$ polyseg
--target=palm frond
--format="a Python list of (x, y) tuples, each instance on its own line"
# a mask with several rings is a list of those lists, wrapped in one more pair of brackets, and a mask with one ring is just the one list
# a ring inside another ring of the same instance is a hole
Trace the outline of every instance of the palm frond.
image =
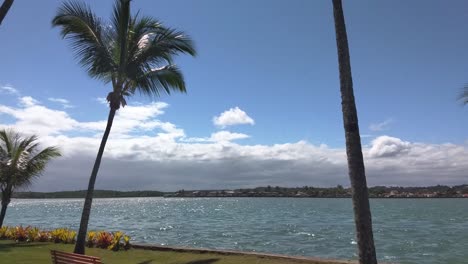
[(109, 81), (109, 73), (113, 71), (116, 67), (115, 63), (112, 59), (110, 46), (113, 42), (109, 38), (111, 29), (102, 25), (101, 21), (91, 10), (89, 6), (77, 1), (70, 1), (64, 3), (58, 10), (56, 15), (51, 22), (54, 27), (60, 27), (62, 37), (70, 40), (72, 49), (80, 63), (87, 71), (90, 76), (94, 78), (104, 79), (105, 81)]
[(194, 47), (194, 44), (191, 38), (183, 32), (175, 29), (162, 27), (161, 30), (157, 31), (152, 44), (162, 47), (173, 54), (184, 53), (194, 56), (196, 56), (196, 51)]
[(11, 130), (8, 130), (4, 129), (0, 131), (0, 141), (4, 147), (7, 153), (11, 152), (13, 148), (15, 143), (18, 139), (18, 135)]
[(183, 32), (173, 29), (164, 27), (156, 21), (149, 18), (142, 18), (135, 26), (135, 33), (139, 32), (138, 41), (134, 41), (139, 48), (138, 52), (134, 52), (133, 56), (128, 64), (128, 68), (134, 67), (142, 63), (147, 63), (153, 66), (162, 66), (161, 63), (169, 64), (173, 64), (173, 56), (180, 54), (188, 54), (196, 57), (196, 51), (192, 39)]
[(31, 184), (33, 180), (41, 175), (45, 168), (48, 162), (53, 158), (61, 156), (59, 149), (56, 147), (47, 147), (29, 159), (23, 172), (18, 175), (14, 185), (14, 187), (27, 186)]
[(115, 29), (118, 46), (114, 48), (118, 48), (119, 54), (119, 71), (122, 76), (126, 65), (128, 48), (128, 35), (129, 25), (131, 20), (130, 9), (130, 0), (117, 0), (114, 6), (113, 17), (112, 21), (114, 29)]
[(183, 76), (179, 69), (173, 65), (173, 57), (181, 53), (185, 53), (196, 56), (196, 52), (193, 42), (190, 38), (182, 32), (169, 28), (164, 27), (159, 21), (148, 17), (144, 17), (140, 19), (134, 18), (134, 23), (131, 23), (132, 28), (130, 32), (132, 32), (130, 47), (130, 56), (126, 71), (128, 79), (133, 84), (128, 86), (133, 91), (137, 90), (143, 94), (156, 97), (160, 95), (162, 91), (169, 94), (173, 91), (185, 92), (186, 88)]
[(145, 17), (139, 18), (138, 14), (132, 18), (130, 25), (129, 36), (129, 67), (131, 67), (131, 62), (133, 62), (133, 65), (138, 64), (139, 60), (139, 56), (142, 52), (147, 50), (150, 46), (152, 40), (157, 32), (161, 30), (162, 24), (158, 21), (150, 17)]
[[(61, 7), (53, 21), (52, 25), (61, 27), (63, 37), (69, 38), (72, 42), (72, 47), (83, 65), (91, 76), (100, 78), (106, 81), (112, 81), (113, 89), (112, 94), (116, 95), (115, 100), (119, 100), (121, 106), (126, 104), (125, 97), (129, 97), (137, 91), (143, 94), (153, 96), (159, 96), (161, 92), (170, 93), (174, 91), (186, 92), (185, 83), (181, 72), (173, 63), (174, 57), (180, 54), (189, 54), (195, 57), (196, 53), (192, 39), (183, 32), (163, 26), (159, 21), (149, 17), (140, 17), (138, 13), (132, 17), (130, 10), (130, 0), (115, 0), (112, 18), (108, 27), (103, 26), (101, 20), (95, 16), (87, 5), (72, 0)], [(118, 102), (116, 101), (110, 106), (115, 108)]]
[(173, 65), (169, 65), (164, 67), (150, 70), (145, 73), (139, 77), (136, 81), (136, 90), (146, 95), (151, 96), (159, 96), (161, 93), (163, 91), (169, 94), (173, 91), (186, 92), (185, 82), (183, 76), (181, 72), (177, 67)]
[(12, 130), (0, 130), (0, 187), (3, 189), (10, 189), (30, 184), (33, 178), (38, 177), (42, 172), (50, 159), (60, 156), (60, 151), (55, 147), (49, 147), (39, 151), (38, 137), (34, 135), (27, 137), (23, 137), (18, 133)]

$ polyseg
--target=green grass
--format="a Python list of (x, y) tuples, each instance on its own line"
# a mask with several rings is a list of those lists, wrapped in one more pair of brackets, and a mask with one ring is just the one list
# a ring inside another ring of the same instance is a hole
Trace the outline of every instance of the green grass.
[[(317, 264), (318, 262), (307, 260), (291, 260), (278, 258), (247, 255), (227, 255), (208, 253), (191, 253), (167, 251), (157, 251), (133, 249), (126, 251), (115, 252), (107, 250), (91, 248), (91, 249), (86, 248), (86, 255), (100, 257), (104, 263), (111, 264), (121, 264), (125, 263), (134, 264), (283, 264), (287, 263), (296, 264)], [(50, 250), (53, 249), (71, 253), (74, 245), (65, 244), (43, 243), (17, 243), (7, 240), (5, 241), (0, 241), (0, 263), (34, 264), (51, 263)], [(320, 262), (320, 264), (325, 264), (325, 262)]]

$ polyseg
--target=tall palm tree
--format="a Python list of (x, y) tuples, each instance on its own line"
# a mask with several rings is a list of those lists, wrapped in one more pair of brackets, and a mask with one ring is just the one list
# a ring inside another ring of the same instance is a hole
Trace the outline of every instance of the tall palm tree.
[(110, 23), (105, 23), (93, 13), (88, 5), (75, 1), (66, 2), (58, 10), (52, 22), (53, 27), (60, 27), (62, 37), (69, 39), (73, 50), (80, 63), (91, 77), (112, 84), (112, 91), (108, 93), (107, 98), (110, 109), (107, 124), (90, 177), (74, 253), (84, 254), (86, 234), (90, 213), (95, 182), (104, 150), (112, 125), (115, 114), (118, 109), (126, 105), (126, 99), (136, 93), (157, 97), (163, 92), (168, 94), (172, 91), (185, 92), (186, 88), (182, 73), (173, 63), (173, 57), (181, 53), (189, 54), (195, 56), (196, 52), (192, 40), (182, 32), (164, 26), (158, 21), (150, 17), (131, 15), (130, 8), (130, 0), (116, 0), (113, 11), (113, 15)]
[(37, 136), (24, 137), (12, 130), (6, 130), (0, 130), (0, 181), (1, 199), (0, 228), (3, 224), (4, 218), (13, 193), (17, 188), (30, 185), (34, 179), (40, 176), (47, 164), (52, 158), (60, 156), (60, 151), (55, 147), (48, 147), (42, 150), (39, 149), (40, 147)]
[(4, 0), (3, 4), (0, 7), (0, 25), (1, 25), (5, 17), (8, 12), (14, 1), (15, 0)]
[(347, 154), (349, 175), (351, 183), (354, 214), (359, 254), (359, 262), (362, 264), (377, 264), (372, 228), (372, 223), (365, 172), (358, 122), (357, 112), (354, 97), (350, 60), (347, 36), (341, 0), (333, 0), (333, 6), (336, 37), (338, 56), (343, 118), (346, 141), (346, 148)]

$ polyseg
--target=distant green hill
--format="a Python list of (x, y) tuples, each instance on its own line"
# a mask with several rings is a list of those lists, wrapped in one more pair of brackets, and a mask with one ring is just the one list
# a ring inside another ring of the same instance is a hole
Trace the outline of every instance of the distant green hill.
[[(35, 199), (46, 198), (84, 198), (86, 194), (86, 190), (82, 190), (78, 191), (72, 191), (50, 192), (18, 192), (13, 194), (13, 198), (31, 198)], [(124, 191), (102, 190), (95, 190), (93, 198), (107, 198), (130, 197), (160, 197), (164, 195), (164, 192), (154, 191)]]
[[(176, 192), (144, 191), (128, 191), (94, 190), (94, 198), (142, 197), (307, 197), (330, 198), (347, 198), (351, 197), (351, 189), (338, 185), (339, 186), (328, 188), (307, 186), (299, 187), (289, 187), (271, 186), (229, 190), (225, 189), (213, 190), (180, 190)], [(445, 186), (441, 185), (424, 187), (404, 187), (390, 186), (392, 187), (378, 186), (370, 187), (368, 191), (371, 198), (468, 198), (468, 184), (453, 186)], [(32, 199), (49, 198), (84, 198), (86, 193), (85, 189), (78, 191), (42, 192), (19, 192), (13, 194), (13, 198), (28, 198)]]

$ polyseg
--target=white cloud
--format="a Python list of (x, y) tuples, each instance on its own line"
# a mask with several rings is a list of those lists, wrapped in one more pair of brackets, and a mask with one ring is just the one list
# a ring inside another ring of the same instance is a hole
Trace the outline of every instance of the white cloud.
[(57, 98), (49, 97), (48, 99), (49, 101), (61, 104), (63, 108), (72, 108), (74, 107), (70, 102), (69, 100), (62, 98)]
[(69, 104), (70, 102), (66, 99), (61, 98), (57, 98), (49, 97), (48, 100), (50, 101), (59, 103), (64, 104)]
[(236, 108), (231, 108), (228, 110), (213, 118), (213, 124), (219, 127), (224, 128), (228, 126), (246, 124), (254, 125), (255, 123), (253, 119), (247, 115), (247, 113), (242, 110), (238, 107), (234, 107)]
[(240, 139), (244, 139), (249, 138), (249, 136), (245, 134), (241, 133), (235, 133), (227, 131), (218, 131), (220, 132), (213, 133), (210, 138), (211, 138), (212, 142), (226, 142)]
[(372, 131), (381, 131), (389, 129), (390, 123), (391, 125), (394, 121), (393, 119), (389, 118), (382, 122), (378, 123), (374, 123), (370, 124), (369, 129)]
[(434, 144), (405, 142), (400, 139), (385, 136), (376, 139), (370, 150), (365, 152), (368, 175), (370, 175), (383, 184), (388, 185), (416, 185), (423, 186), (441, 184), (447, 185), (466, 183), (468, 180), (466, 172), (468, 169), (468, 149), (464, 145), (446, 144)]
[(181, 140), (181, 141), (186, 142), (224, 142), (224, 143), (236, 140), (249, 138), (251, 136), (241, 133), (235, 133), (228, 131), (222, 130), (224, 131), (220, 131), (213, 133), (212, 133), (210, 137), (200, 138), (186, 138)]
[[(41, 136), (52, 135), (57, 135), (62, 132), (71, 130), (78, 125), (78, 122), (69, 117), (67, 113), (63, 111), (53, 110), (39, 104), (39, 102), (30, 96), (20, 98), (20, 108), (16, 108), (3, 105), (0, 105), (0, 113), (6, 114), (16, 119), (16, 123), (12, 124), (16, 128), (24, 133), (37, 134)], [(5, 125), (0, 124), (0, 127), (4, 127)]]
[[(131, 105), (119, 110), (107, 144), (96, 187), (111, 189), (155, 189), (166, 190), (212, 188), (234, 188), (272, 185), (289, 186), (324, 186), (349, 185), (345, 148), (334, 148), (324, 145), (316, 145), (303, 141), (282, 144), (262, 145), (238, 145), (235, 140), (246, 139), (249, 135), (224, 131), (213, 132), (209, 137), (195, 138), (188, 137), (183, 129), (170, 122), (159, 120), (169, 105), (162, 103), (151, 103), (140, 105)], [(13, 127), (24, 133), (39, 133), (41, 142), (47, 145), (58, 145), (65, 156), (51, 163), (44, 175), (33, 185), (32, 190), (47, 191), (78, 189), (85, 189), (90, 172), (99, 144), (107, 120), (95, 120), (91, 122), (83, 122), (72, 117), (65, 111), (52, 109), (39, 104), (32, 97), (22, 97), (20, 107), (0, 105), (0, 128)], [(388, 136), (375, 138), (363, 151), (369, 185), (412, 185), (459, 184), (467, 182), (468, 160), (467, 145), (414, 143)], [(3, 116), (13, 118), (13, 122), (6, 122)]]
[(20, 99), (20, 103), (24, 106), (29, 107), (34, 106), (40, 104), (40, 102), (29, 96), (24, 96), (26, 97), (21, 97)]
[[(167, 122), (162, 122), (156, 119), (155, 118), (163, 114), (166, 107), (168, 107), (168, 104), (161, 102), (154, 102), (149, 104), (136, 106), (128, 105), (119, 109), (115, 117), (112, 132), (114, 136), (118, 135), (124, 137), (130, 134), (144, 131), (149, 132), (153, 131), (155, 129), (160, 129), (168, 133), (171, 133), (171, 137), (176, 137), (183, 136), (184, 132), (177, 129), (175, 125)], [(101, 130), (103, 131), (105, 127), (106, 121), (102, 120), (96, 125), (101, 126)]]
[[(98, 186), (114, 189), (138, 189), (149, 188), (167, 190), (213, 188), (237, 188), (264, 185), (297, 186), (307, 185), (312, 186), (334, 186), (338, 184), (348, 185), (346, 158), (344, 148), (335, 149), (325, 146), (316, 146), (304, 141), (293, 143), (269, 145), (241, 145), (234, 143), (213, 142), (197, 143), (178, 142), (174, 140), (165, 140), (159, 136), (142, 136), (127, 139), (111, 138), (108, 143)], [(374, 157), (369, 153), (371, 148), (364, 148), (367, 176), (369, 185), (416, 185), (457, 184), (466, 183), (466, 172), (468, 168), (468, 151), (462, 147), (452, 144), (432, 145), (416, 143), (410, 143), (409, 150), (394, 156)], [(96, 138), (68, 138), (64, 137), (60, 143), (73, 152), (64, 160), (56, 163), (44, 181), (51, 181), (53, 177), (58, 179), (64, 172), (82, 188), (86, 187), (88, 172), (84, 173), (78, 168), (91, 167), (100, 139)], [(78, 187), (66, 181), (52, 185), (59, 189)], [(58, 138), (50, 138), (49, 144), (55, 143)], [(38, 185), (37, 188), (48, 189), (48, 185)]]
[(108, 103), (106, 98), (102, 97), (99, 97), (95, 98), (96, 101), (101, 104), (107, 105)]
[[(42, 105), (36, 100), (30, 96), (20, 97), (20, 107), (18, 108), (2, 105), (0, 105), (0, 112), (8, 115), (16, 119), (16, 123), (11, 124), (24, 133), (34, 133), (42, 136), (55, 135), (61, 135), (67, 132), (89, 132), (100, 135), (104, 130), (108, 120), (103, 120), (88, 122), (80, 122), (70, 117), (67, 112), (48, 108)], [(112, 135), (115, 137), (129, 137), (132, 133), (141, 130), (150, 130), (159, 129), (168, 133), (173, 137), (180, 137), (184, 135), (183, 131), (179, 130), (173, 125), (167, 122), (162, 122), (154, 118), (164, 113), (163, 109), (168, 106), (166, 103), (159, 102), (141, 106), (127, 106), (119, 110), (115, 117), (112, 129)], [(0, 124), (0, 127), (5, 126)]]
[(406, 153), (410, 151), (411, 146), (409, 142), (405, 142), (398, 138), (391, 137), (387, 136), (380, 136), (372, 141), (372, 146), (369, 152), (370, 157), (390, 157), (395, 156)]
[(4, 86), (0, 86), (0, 92), (1, 92), (13, 95), (19, 95), (19, 91), (12, 86), (10, 85), (2, 85)]

